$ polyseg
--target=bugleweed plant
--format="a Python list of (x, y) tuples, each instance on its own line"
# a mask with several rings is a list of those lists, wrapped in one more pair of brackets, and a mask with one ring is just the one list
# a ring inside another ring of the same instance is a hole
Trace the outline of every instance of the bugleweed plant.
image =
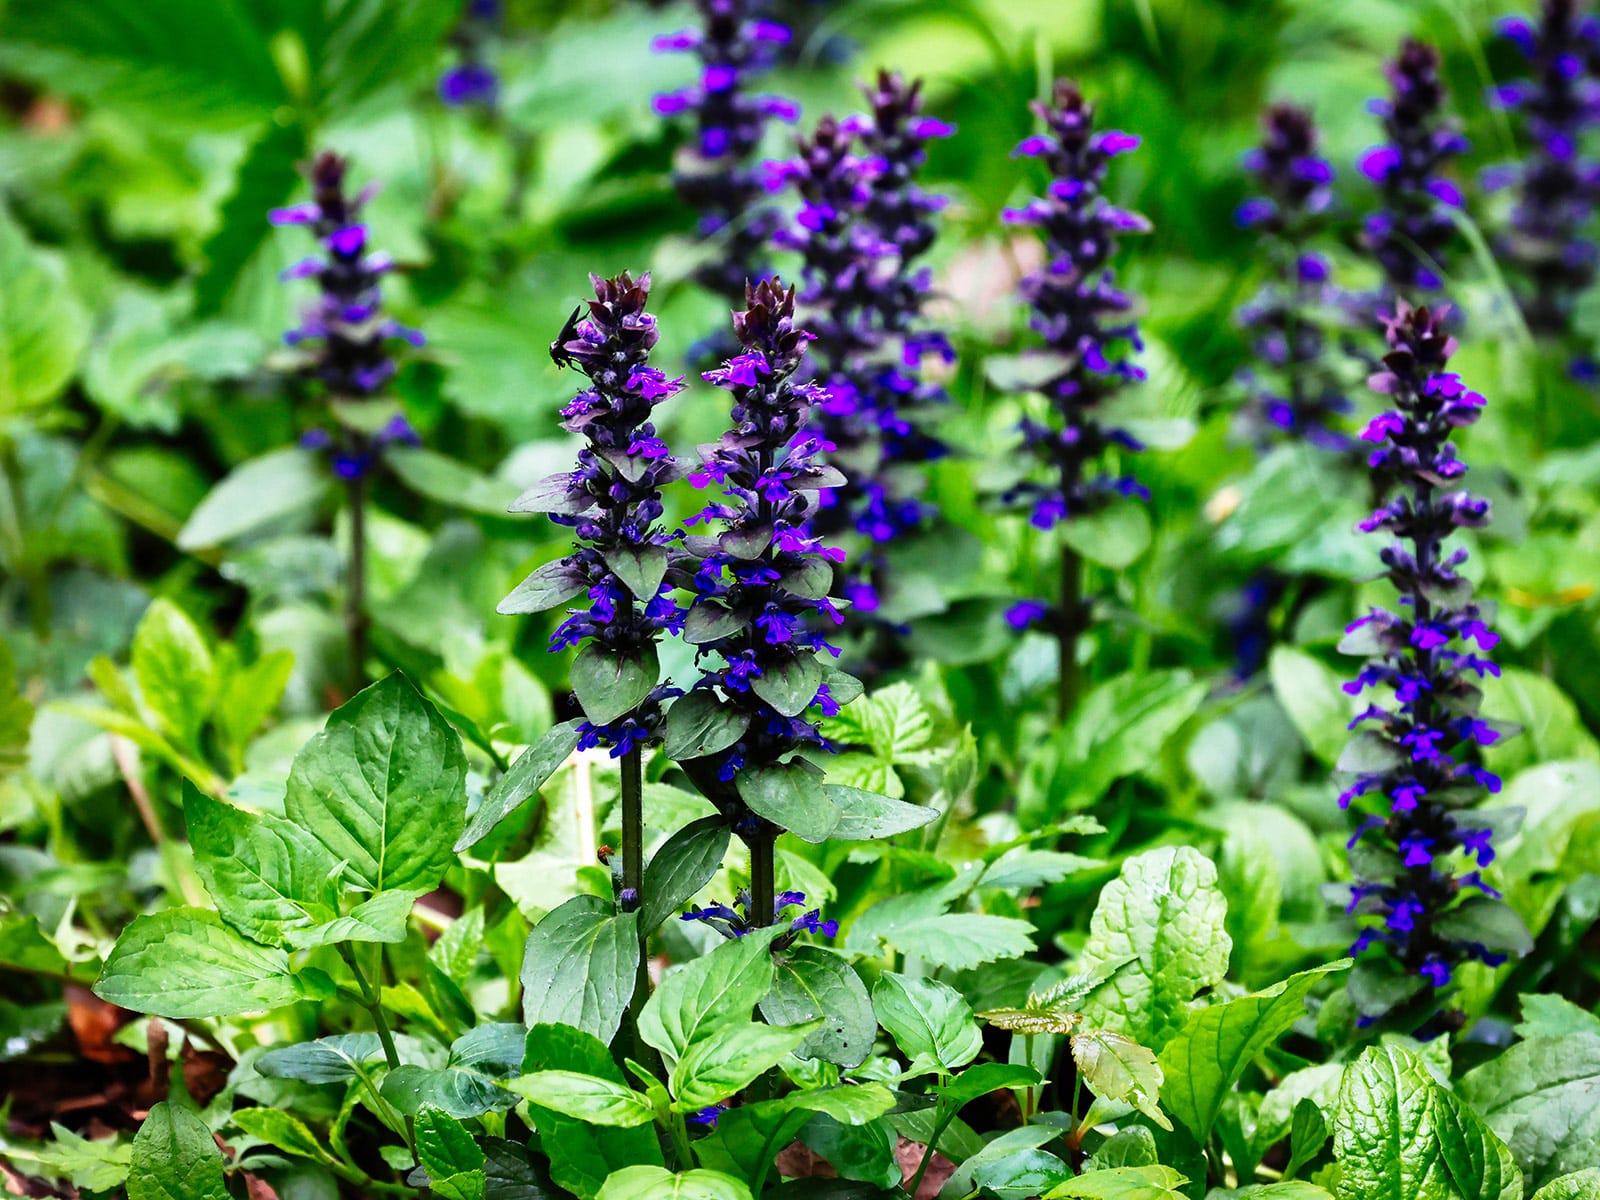
[(1406, 3), (905, 4), (863, 0), (259, 3), (249, 0), (12, 0), (0, 25), (0, 1186), (9, 1196), (121, 1200), (1600, 1200), (1600, 638), (1600, 413), (1582, 379), (1593, 345), (1593, 6), (1529, 0), (1497, 25), (1481, 6)]

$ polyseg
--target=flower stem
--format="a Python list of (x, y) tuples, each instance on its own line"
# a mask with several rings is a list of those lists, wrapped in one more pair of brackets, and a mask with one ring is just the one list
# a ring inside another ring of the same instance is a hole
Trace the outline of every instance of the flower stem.
[(366, 486), (364, 474), (359, 473), (346, 481), (350, 541), (346, 587), (345, 622), (353, 674), (359, 686), (367, 682), (366, 666), (369, 622), (365, 604), (366, 581)]
[[(621, 761), (622, 882), (625, 897), (624, 910), (637, 912), (642, 908), (644, 861), (644, 829), (642, 795), (642, 750), (635, 745), (625, 753)], [(641, 1040), (638, 1029), (640, 1013), (649, 995), (649, 976), (646, 949), (647, 931), (640, 927), (638, 934), (638, 953), (634, 987), (628, 1007), (627, 1021), (632, 1055), (639, 1062), (649, 1064), (649, 1047)]]
[(778, 833), (777, 827), (762, 819), (760, 826), (749, 838), (751, 887), (751, 901), (748, 912), (750, 927), (759, 928), (773, 925), (775, 917), (775, 844)]
[(1071, 546), (1062, 545), (1060, 566), (1060, 599), (1057, 626), (1059, 665), (1057, 707), (1058, 718), (1064, 720), (1074, 708), (1080, 683), (1076, 650), (1077, 639), (1084, 625), (1082, 593), (1083, 587), (1081, 558)]

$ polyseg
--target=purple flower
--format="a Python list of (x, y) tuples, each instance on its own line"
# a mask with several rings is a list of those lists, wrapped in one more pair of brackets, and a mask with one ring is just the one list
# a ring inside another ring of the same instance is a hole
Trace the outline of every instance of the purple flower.
[[(1475, 870), (1494, 860), (1489, 830), (1457, 815), (1499, 782), (1474, 761), (1478, 747), (1499, 741), (1500, 730), (1475, 715), (1482, 698), (1474, 678), (1494, 665), (1452, 645), (1494, 643), (1459, 568), (1466, 552), (1446, 545), (1454, 529), (1484, 524), (1488, 505), (1462, 492), (1446, 492), (1439, 484), (1466, 471), (1448, 439), (1455, 427), (1475, 421), (1484, 400), (1445, 368), (1457, 345), (1444, 326), (1448, 310), (1413, 309), (1402, 299), (1382, 323), (1389, 349), (1370, 385), (1395, 407), (1371, 421), (1362, 437), (1378, 445), (1369, 459), (1376, 490), (1386, 501), (1362, 528), (1389, 533), (1393, 540), (1379, 555), (1399, 595), (1402, 613), (1375, 611), (1348, 626), (1342, 649), (1371, 656), (1346, 691), (1386, 693), (1353, 723), (1367, 743), (1362, 759), (1384, 765), (1361, 771), (1339, 800), (1363, 813), (1355, 838), (1379, 853), (1354, 859), (1356, 865), (1387, 860), (1397, 865), (1357, 885), (1354, 912), (1382, 919), (1358, 938), (1361, 972), (1378, 955), (1425, 979), (1435, 992), (1450, 984), (1455, 966), (1468, 961), (1488, 962), (1515, 946), (1488, 946), (1449, 935), (1440, 922), (1457, 907), (1463, 887), (1480, 886)], [(1367, 1018), (1385, 1015), (1368, 1007)]]
[(1440, 173), (1449, 161), (1468, 147), (1453, 122), (1444, 116), (1445, 93), (1439, 77), (1440, 56), (1433, 46), (1408, 38), (1386, 70), (1391, 86), (1391, 99), (1374, 103), (1373, 110), (1381, 116), (1387, 141), (1362, 155), (1359, 169), (1378, 186), (1382, 209), (1366, 222), (1365, 245), (1382, 267), (1390, 290), (1403, 293), (1434, 290), (1440, 286), (1439, 273), (1456, 234), (1450, 210), (1461, 206), (1460, 190)]
[(492, 109), (499, 100), (499, 76), (486, 60), (490, 45), (498, 37), (503, 15), (499, 0), (471, 0), (450, 39), (460, 55), (460, 61), (442, 75), (438, 84), (438, 95), (444, 103), (453, 107), (477, 106)]
[[(680, 920), (708, 924), (727, 938), (733, 939), (744, 936), (754, 927), (750, 914), (751, 898), (749, 891), (740, 891), (732, 905), (714, 904), (702, 908), (696, 904), (680, 916)], [(838, 922), (833, 920), (823, 920), (819, 909), (812, 908), (789, 921), (789, 931), (774, 941), (774, 949), (781, 950), (792, 944), (800, 932), (830, 939), (838, 935)], [(788, 909), (806, 906), (806, 892), (790, 890), (779, 893), (774, 899), (773, 923), (782, 922)]]

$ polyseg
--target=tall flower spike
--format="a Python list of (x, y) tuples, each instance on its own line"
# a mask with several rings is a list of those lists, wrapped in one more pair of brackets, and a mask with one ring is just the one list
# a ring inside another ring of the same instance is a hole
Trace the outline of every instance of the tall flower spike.
[(1525, 160), (1484, 173), (1488, 186), (1516, 185), (1516, 198), (1509, 229), (1502, 241), (1502, 255), (1517, 266), (1524, 277), (1519, 299), (1529, 327), (1537, 334), (1560, 336), (1570, 332), (1576, 299), (1594, 283), (1600, 251), (1583, 233), (1600, 197), (1600, 162), (1580, 153), (1584, 133), (1600, 123), (1600, 16), (1582, 13), (1576, 0), (1545, 0), (1537, 25), (1520, 16), (1501, 20), (1499, 34), (1519, 48), (1531, 66), (1532, 78), (1494, 88), (1491, 98), (1502, 107), (1521, 113), (1531, 140)]
[(1310, 247), (1324, 228), (1333, 203), (1333, 167), (1317, 154), (1317, 131), (1310, 112), (1289, 104), (1274, 104), (1265, 111), (1263, 142), (1246, 156), (1245, 165), (1264, 194), (1241, 205), (1236, 217), (1241, 225), (1259, 231), (1276, 259), (1276, 278), (1239, 312), (1239, 322), (1252, 336), (1252, 349), (1262, 371), (1247, 371), (1241, 378), (1249, 390), (1247, 416), (1264, 444), (1273, 432), (1327, 449), (1346, 449), (1351, 440), (1338, 429), (1339, 418), (1352, 410), (1328, 353), (1328, 331), (1321, 313), (1336, 311), (1338, 296), (1327, 258)]
[(283, 279), (315, 278), (322, 289), (319, 301), (304, 310), (300, 326), (284, 335), (287, 344), (308, 351), (307, 369), (338, 399), (367, 399), (379, 392), (396, 371), (389, 347), (396, 339), (418, 346), (425, 343), (422, 334), (385, 317), (381, 304), (380, 281), (393, 264), (388, 254), (368, 252), (367, 228), (360, 220), (361, 209), (376, 189), (369, 187), (351, 199), (345, 194), (346, 159), (326, 151), (317, 157), (308, 171), (314, 189), (312, 201), (271, 211), (270, 220), (277, 225), (309, 225), (324, 250), (283, 271)]
[(662, 515), (661, 488), (685, 475), (651, 423), (654, 407), (683, 388), (683, 379), (670, 379), (647, 362), (659, 336), (655, 317), (646, 310), (651, 279), (647, 273), (634, 280), (626, 271), (611, 280), (590, 276), (595, 296), (575, 313), (551, 348), (552, 358), (587, 375), (588, 383), (562, 411), (564, 428), (587, 439), (573, 471), (550, 476), (519, 499), (512, 511), (542, 511), (574, 532), (578, 545), (572, 554), (539, 568), (498, 607), (501, 613), (543, 612), (582, 594), (588, 606), (569, 610), (549, 641), (552, 652), (582, 645), (573, 676), (579, 678), (584, 659), (619, 665), (613, 674), (633, 679), (630, 692), (608, 697), (602, 718), (581, 723), (579, 747), (605, 746), (618, 759), (655, 737), (661, 720), (660, 702), (675, 692), (658, 686), (655, 643), (662, 631), (677, 632), (683, 620), (668, 583), (669, 545), (677, 537), (656, 525)]
[(759, 257), (776, 224), (776, 215), (764, 201), (764, 191), (752, 158), (771, 118), (791, 122), (798, 118), (798, 106), (783, 98), (749, 92), (750, 78), (772, 66), (775, 48), (790, 40), (787, 27), (755, 16), (749, 0), (697, 0), (702, 27), (659, 37), (652, 45), (658, 51), (694, 53), (702, 62), (700, 81), (678, 91), (656, 95), (653, 108), (663, 117), (693, 112), (697, 128), (695, 141), (684, 149), (673, 178), (681, 197), (701, 213), (699, 236), (723, 239), (717, 254), (695, 274), (698, 283), (736, 305), (742, 301), (746, 280), (760, 275)]
[(1463, 207), (1460, 189), (1441, 172), (1449, 160), (1466, 150), (1469, 145), (1453, 120), (1445, 116), (1445, 92), (1439, 77), (1440, 55), (1433, 46), (1408, 38), (1385, 71), (1391, 85), (1391, 98), (1371, 101), (1369, 108), (1382, 119), (1387, 141), (1363, 153), (1359, 169), (1378, 186), (1382, 207), (1365, 221), (1364, 242), (1382, 267), (1390, 291), (1403, 294), (1440, 289), (1455, 226), (1449, 211)]
[(468, 0), (462, 18), (451, 38), (459, 53), (459, 61), (441, 76), (437, 87), (442, 102), (455, 107), (474, 106), (493, 108), (498, 101), (499, 77), (487, 60), (487, 50), (499, 32), (503, 16), (502, 0)]
[[(1529, 947), (1519, 922), (1479, 872), (1493, 860), (1492, 815), (1475, 809), (1484, 790), (1499, 792), (1501, 781), (1476, 762), (1476, 748), (1497, 743), (1508, 731), (1479, 716), (1481, 680), (1500, 671), (1483, 654), (1497, 643), (1458, 568), (1467, 551), (1447, 545), (1454, 530), (1488, 523), (1489, 504), (1454, 486), (1466, 470), (1449, 439), (1454, 431), (1477, 421), (1485, 400), (1446, 368), (1457, 342), (1443, 329), (1447, 312), (1411, 307), (1403, 299), (1382, 322), (1389, 350), (1369, 385), (1395, 406), (1371, 420), (1360, 438), (1376, 445), (1368, 461), (1383, 504), (1360, 527), (1392, 536), (1380, 557), (1402, 605), (1398, 613), (1375, 609), (1349, 626), (1340, 650), (1371, 657), (1346, 692), (1378, 694), (1350, 725), (1357, 732), (1339, 767), (1352, 778), (1338, 803), (1363, 815), (1350, 842), (1354, 875), (1348, 912), (1369, 918), (1351, 950), (1359, 959), (1351, 991), (1365, 1022), (1402, 1008), (1409, 1017), (1437, 1014), (1456, 967), (1467, 961), (1495, 964)], [(1423, 1028), (1436, 1031), (1451, 1023), (1447, 1013)]]

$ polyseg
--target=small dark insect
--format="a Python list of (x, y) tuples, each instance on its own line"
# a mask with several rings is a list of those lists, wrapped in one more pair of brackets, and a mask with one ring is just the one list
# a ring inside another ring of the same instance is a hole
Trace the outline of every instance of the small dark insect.
[(574, 308), (556, 339), (550, 343), (549, 351), (552, 361), (560, 368), (571, 366), (576, 360), (565, 348), (567, 342), (577, 337), (576, 323), (583, 306), (580, 305)]

